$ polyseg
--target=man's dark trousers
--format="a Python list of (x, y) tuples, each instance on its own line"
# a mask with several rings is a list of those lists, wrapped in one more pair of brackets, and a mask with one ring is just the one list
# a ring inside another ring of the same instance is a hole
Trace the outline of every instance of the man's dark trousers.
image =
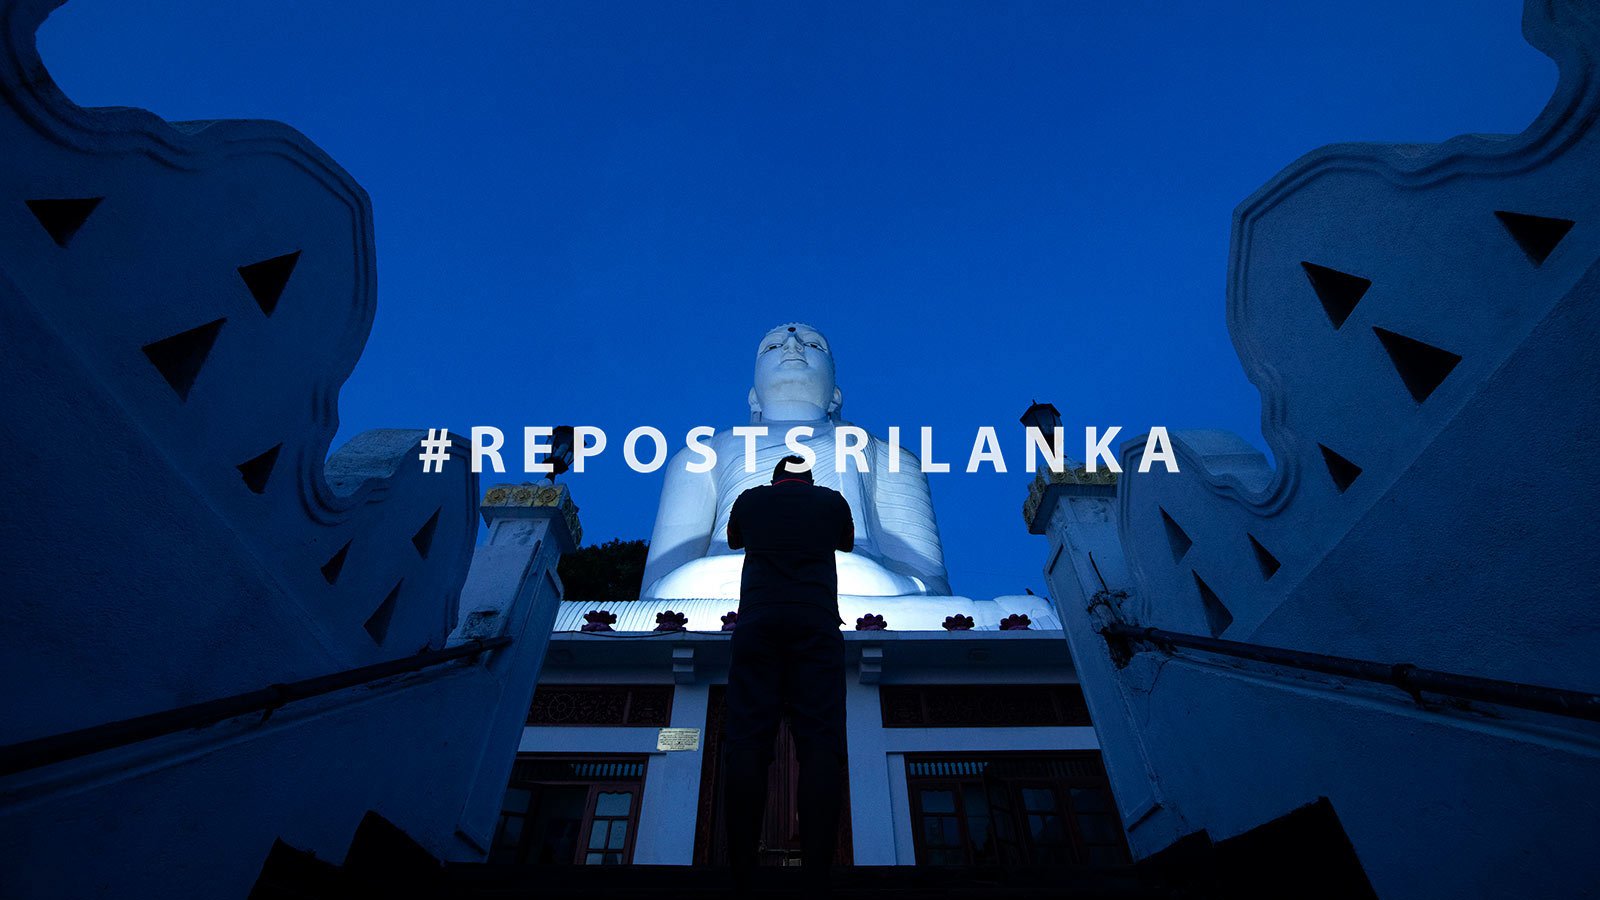
[(727, 816), (730, 860), (735, 867), (756, 865), (768, 777), (780, 717), (787, 713), (796, 745), (799, 774), (798, 795), (803, 864), (811, 878), (824, 878), (836, 850), (845, 757), (845, 697), (844, 640), (833, 613), (793, 603), (742, 611), (733, 634), (725, 741)]
[(725, 816), (730, 860), (741, 882), (756, 865), (770, 763), (780, 720), (787, 715), (797, 751), (802, 864), (811, 887), (823, 886), (836, 851), (846, 749), (844, 639), (839, 628), (834, 550), (852, 550), (854, 528), (847, 505), (836, 492), (806, 484), (782, 482), (749, 490), (736, 501), (729, 523), (729, 545), (746, 549), (739, 618), (732, 636), (724, 747)]

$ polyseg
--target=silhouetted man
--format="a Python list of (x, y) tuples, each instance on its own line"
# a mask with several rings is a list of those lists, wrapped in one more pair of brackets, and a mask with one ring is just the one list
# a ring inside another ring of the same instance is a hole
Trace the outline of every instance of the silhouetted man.
[(787, 715), (796, 746), (799, 768), (799, 810), (803, 866), (809, 887), (824, 889), (836, 847), (846, 741), (844, 639), (839, 630), (835, 552), (853, 549), (854, 524), (847, 501), (837, 492), (814, 484), (801, 456), (788, 456), (779, 462), (771, 484), (748, 489), (734, 501), (728, 524), (728, 546), (744, 550), (739, 616), (732, 636), (725, 733), (725, 814), (729, 853), (737, 885), (747, 885), (756, 865), (768, 777), (780, 717)]

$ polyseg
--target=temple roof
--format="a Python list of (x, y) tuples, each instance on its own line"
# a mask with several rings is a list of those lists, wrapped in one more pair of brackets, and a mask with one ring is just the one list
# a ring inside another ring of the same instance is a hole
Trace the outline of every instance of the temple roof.
[[(988, 601), (956, 596), (864, 597), (844, 595), (839, 597), (840, 615), (845, 621), (844, 629), (853, 629), (856, 619), (871, 612), (883, 616), (890, 631), (944, 631), (942, 624), (946, 617), (957, 614), (971, 616), (974, 620), (974, 631), (999, 631), (999, 621), (1012, 614), (1028, 615), (1033, 630), (1058, 630), (1062, 627), (1048, 598), (1027, 594), (1001, 596)], [(581, 631), (586, 613), (600, 609), (616, 614), (618, 621), (611, 627), (618, 632), (651, 632), (656, 628), (656, 614), (670, 610), (688, 616), (687, 629), (691, 631), (721, 631), (723, 614), (737, 610), (738, 601), (723, 599), (646, 599), (614, 602), (562, 601), (552, 631)]]

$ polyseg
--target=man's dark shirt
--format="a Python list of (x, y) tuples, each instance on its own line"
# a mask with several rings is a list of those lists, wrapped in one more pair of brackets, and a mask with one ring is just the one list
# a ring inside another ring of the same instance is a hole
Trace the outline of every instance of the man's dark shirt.
[(831, 611), (837, 619), (837, 570), (833, 551), (849, 551), (853, 548), (854, 524), (847, 501), (837, 492), (793, 477), (746, 490), (735, 500), (728, 523), (728, 544), (731, 549), (746, 549), (741, 582), (741, 614), (750, 608), (771, 603), (805, 603)]

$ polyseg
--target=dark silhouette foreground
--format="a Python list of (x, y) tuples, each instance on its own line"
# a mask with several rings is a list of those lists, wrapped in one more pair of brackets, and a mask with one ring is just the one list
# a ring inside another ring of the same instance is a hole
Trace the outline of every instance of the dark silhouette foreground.
[(788, 716), (797, 751), (802, 864), (808, 884), (817, 890), (825, 887), (836, 847), (846, 745), (844, 639), (839, 630), (835, 552), (853, 549), (854, 524), (848, 504), (838, 492), (812, 484), (811, 472), (793, 470), (805, 461), (793, 455), (779, 462), (772, 484), (749, 489), (733, 504), (728, 527), (728, 547), (745, 550), (738, 621), (731, 640), (724, 765), (728, 849), (736, 883), (747, 884), (756, 866), (769, 770), (781, 717)]

